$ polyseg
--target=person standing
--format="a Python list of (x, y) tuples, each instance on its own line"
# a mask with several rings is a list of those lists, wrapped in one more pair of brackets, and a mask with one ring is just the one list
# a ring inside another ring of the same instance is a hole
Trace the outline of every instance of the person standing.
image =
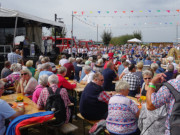
[(30, 44), (28, 40), (28, 37), (26, 36), (23, 42), (23, 47), (24, 55), (26, 58), (28, 54), (29, 56), (30, 51), (29, 47), (30, 49)]
[(48, 38), (47, 37), (44, 41), (44, 50), (45, 48), (44, 53), (45, 57), (47, 55), (47, 51), (48, 41), (47, 43)]
[(14, 48), (13, 48), (11, 53), (8, 53), (8, 57), (7, 55), (8, 59), (8, 60), (11, 64), (16, 63), (18, 63), (18, 59), (22, 59), (23, 55), (23, 51), (21, 49), (20, 54), (20, 55), (16, 53), (18, 49)]

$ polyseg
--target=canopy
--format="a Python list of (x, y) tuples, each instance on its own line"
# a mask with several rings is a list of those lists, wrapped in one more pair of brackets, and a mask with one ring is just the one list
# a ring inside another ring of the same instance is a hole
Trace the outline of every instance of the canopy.
[(135, 38), (128, 40), (128, 43), (141, 43), (142, 41), (136, 38)]
[(27, 24), (31, 23), (33, 21), (39, 23), (39, 26), (43, 26), (47, 27), (50, 26), (54, 26), (61, 27), (61, 28), (65, 27), (65, 24), (63, 23), (53, 21), (45, 19), (35, 16), (25, 13), (19, 11), (13, 10), (8, 9), (0, 8), (0, 28), (14, 28), (15, 26), (15, 20), (17, 16), (18, 18), (17, 28), (18, 27), (22, 27)]

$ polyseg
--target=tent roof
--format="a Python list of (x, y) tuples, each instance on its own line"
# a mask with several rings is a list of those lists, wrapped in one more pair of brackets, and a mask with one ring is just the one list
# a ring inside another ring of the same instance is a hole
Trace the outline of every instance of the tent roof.
[(141, 43), (142, 41), (136, 38), (134, 38), (127, 41), (130, 43)]
[(55, 26), (63, 28), (64, 26), (65, 28), (65, 24), (63, 23), (53, 21), (45, 19), (35, 16), (25, 13), (19, 11), (13, 10), (8, 9), (0, 8), (0, 28), (5, 28), (3, 27), (10, 28), (14, 28), (15, 26), (15, 18), (18, 17), (18, 23), (17, 27), (22, 27), (29, 23), (35, 23), (33, 22), (39, 23), (39, 25), (47, 27), (51, 26)]

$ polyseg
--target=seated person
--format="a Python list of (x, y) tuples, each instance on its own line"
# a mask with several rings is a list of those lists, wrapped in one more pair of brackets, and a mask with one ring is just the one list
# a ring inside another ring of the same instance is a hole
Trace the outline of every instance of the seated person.
[(4, 67), (1, 72), (1, 78), (5, 78), (6, 77), (12, 73), (11, 69), (10, 71), (11, 63), (9, 61), (5, 61), (4, 66)]
[(91, 68), (90, 66), (86, 66), (84, 67), (83, 68), (83, 69), (86, 75), (85, 76), (80, 83), (80, 84), (84, 84), (85, 85), (92, 81), (94, 73)]
[(43, 88), (45, 88), (48, 84), (48, 76), (46, 75), (42, 75), (39, 79), (39, 85), (37, 85), (34, 92), (33, 91), (32, 102), (33, 100), (36, 104), (37, 103), (39, 96)]
[(74, 58), (70, 57), (69, 60), (69, 62), (64, 64), (63, 66), (66, 67), (67, 71), (66, 72), (66, 76), (64, 77), (68, 77), (70, 79), (74, 79), (74, 74), (75, 70), (73, 64), (72, 64), (74, 60)]
[(139, 135), (140, 133), (138, 129), (137, 120), (137, 119), (139, 116), (140, 111), (134, 102), (130, 99), (125, 96), (128, 96), (130, 85), (125, 81), (119, 81), (116, 85), (115, 90), (117, 94), (116, 94), (110, 98), (108, 106), (108, 116), (106, 120), (106, 127), (109, 132), (114, 135)]
[[(15, 111), (14, 112), (13, 108), (11, 108), (11, 106), (5, 101), (1, 99), (0, 100), (0, 109), (1, 107), (0, 116), (0, 135), (4, 135), (6, 130), (5, 123), (5, 119), (9, 119), (12, 120), (18, 116), (21, 115), (23, 115), (25, 111), (24, 106), (16, 108), (19, 110)], [(0, 81), (0, 97), (1, 97), (4, 91), (4, 83), (1, 79)]]
[(165, 77), (166, 81), (168, 81), (170, 81), (168, 80), (173, 79), (173, 77), (174, 71), (173, 73), (174, 69), (174, 65), (173, 64), (169, 64), (167, 67), (167, 71), (163, 73), (167, 76)]
[(122, 79), (123, 76), (129, 73), (129, 68), (128, 70), (129, 64), (130, 63), (126, 61), (122, 63), (124, 64), (123, 65), (124, 69), (121, 74), (120, 73), (119, 79)]
[(149, 70), (147, 70), (143, 71), (142, 75), (143, 73), (143, 78), (144, 82), (141, 89), (141, 93), (139, 93), (143, 96), (146, 96), (147, 91), (149, 88), (149, 84), (153, 77), (153, 73)]
[(20, 92), (27, 95), (32, 95), (35, 89), (38, 84), (36, 79), (33, 77), (32, 78), (32, 73), (28, 70), (30, 69), (24, 69), (22, 70), (21, 71), (21, 76), (19, 84), (17, 88), (17, 92)]
[[(68, 123), (70, 118), (70, 111), (68, 105), (71, 103), (69, 99), (68, 94), (66, 90), (67, 89), (62, 88), (60, 92), (61, 97), (63, 100), (65, 105), (66, 111), (66, 122), (64, 123)], [(46, 89), (48, 88), (45, 88), (41, 91), (37, 104), (39, 110), (45, 109), (43, 108), (46, 106), (46, 102), (48, 98), (49, 94), (48, 90)], [(57, 75), (54, 74), (48, 77), (48, 81), (49, 87), (51, 87), (54, 93), (57, 90), (59, 81)]]
[(114, 68), (114, 64), (112, 62), (108, 62), (107, 65), (107, 67), (104, 71), (103, 69), (103, 73), (102, 73), (104, 77), (104, 80), (103, 87), (105, 91), (114, 91), (115, 89), (115, 84), (114, 84), (111, 82), (119, 79), (117, 74), (116, 73)]
[(98, 59), (97, 64), (94, 65), (93, 70), (93, 71), (102, 73), (103, 69), (104, 69), (103, 66), (103, 60), (102, 59)]
[(76, 58), (76, 64), (74, 64), (75, 72), (74, 80), (75, 78), (79, 83), (80, 77), (80, 73), (82, 70), (83, 65), (80, 63), (82, 63), (82, 59), (78, 58)]
[(93, 75), (93, 81), (87, 84), (82, 93), (80, 103), (80, 112), (83, 117), (89, 120), (95, 120), (106, 119), (107, 115), (108, 103), (109, 99), (111, 96), (105, 92), (102, 86), (103, 85), (104, 79), (103, 75), (100, 73), (98, 72)]
[(66, 67), (60, 67), (57, 72), (58, 80), (59, 80), (58, 87), (59, 88), (63, 87), (64, 88), (71, 90), (74, 90), (72, 89), (76, 88), (76, 84), (72, 84), (67, 81), (67, 79), (65, 79), (65, 74), (66, 76), (67, 71)]
[(131, 64), (128, 69), (129, 69), (129, 73), (123, 76), (122, 80), (123, 80), (127, 81), (130, 86), (129, 96), (135, 97), (135, 95), (139, 93), (141, 81), (139, 77), (133, 74), (134, 73), (136, 72), (136, 68), (134, 64)]
[(55, 73), (52, 72), (52, 68), (50, 64), (46, 63), (42, 65), (42, 70), (39, 74), (38, 81), (39, 84), (39, 79), (41, 75), (48, 75), (49, 76)]
[(151, 66), (150, 66), (153, 72), (154, 76), (152, 77), (155, 77), (157, 73), (156, 72), (156, 71), (158, 68), (159, 67), (157, 63), (152, 63)]
[(0, 79), (2, 80), (8, 84), (8, 86), (13, 86), (15, 82), (19, 80), (21, 75), (20, 70), (21, 70), (21, 66), (19, 64), (16, 63), (12, 64), (10, 70), (14, 71), (13, 72), (5, 78)]
[(32, 77), (34, 77), (35, 72), (35, 68), (31, 67), (33, 66), (33, 61), (32, 60), (28, 60), (26, 63), (26, 67), (29, 69), (32, 74)]
[(150, 56), (149, 58), (148, 56), (144, 62), (144, 65), (151, 65), (152, 63)]

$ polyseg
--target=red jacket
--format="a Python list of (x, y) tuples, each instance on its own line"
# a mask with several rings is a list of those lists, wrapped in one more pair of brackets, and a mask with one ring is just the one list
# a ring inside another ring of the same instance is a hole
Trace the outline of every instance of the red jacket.
[(58, 87), (59, 89), (62, 85), (63, 88), (70, 89), (74, 89), (76, 86), (76, 84), (72, 84), (67, 81), (62, 75), (58, 74), (57, 75), (59, 80)]

